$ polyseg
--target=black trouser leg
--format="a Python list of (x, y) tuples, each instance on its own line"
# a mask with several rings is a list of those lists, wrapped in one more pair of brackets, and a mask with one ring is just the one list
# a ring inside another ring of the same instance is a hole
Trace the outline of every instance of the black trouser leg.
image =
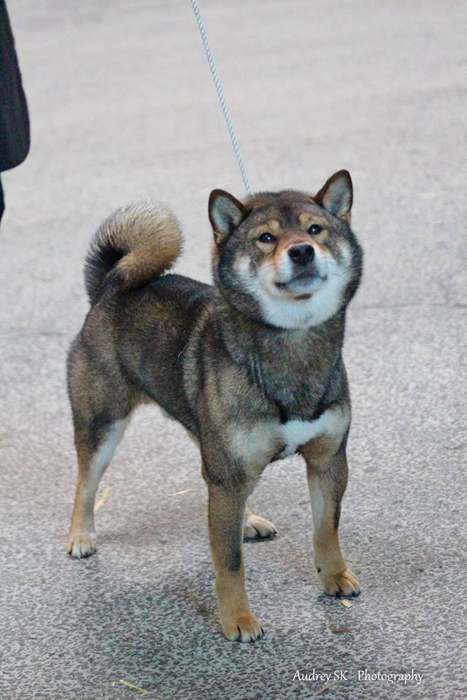
[(2, 184), (1, 180), (1, 176), (0, 179), (0, 223), (1, 221), (5, 207), (4, 200), (4, 196)]

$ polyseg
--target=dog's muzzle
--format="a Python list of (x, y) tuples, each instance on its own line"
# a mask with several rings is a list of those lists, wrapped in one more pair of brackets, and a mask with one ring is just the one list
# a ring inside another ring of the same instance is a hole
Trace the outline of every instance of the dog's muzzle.
[(326, 277), (322, 270), (314, 248), (311, 244), (305, 242), (290, 246), (287, 251), (287, 255), (286, 259), (288, 263), (283, 271), (287, 270), (288, 279), (275, 282), (276, 286), (280, 289), (287, 289), (292, 292), (294, 288), (298, 291), (301, 288), (310, 288), (311, 292), (324, 281)]

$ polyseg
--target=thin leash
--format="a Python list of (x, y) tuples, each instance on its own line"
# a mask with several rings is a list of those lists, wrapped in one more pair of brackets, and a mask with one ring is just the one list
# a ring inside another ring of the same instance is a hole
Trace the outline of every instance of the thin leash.
[(210, 47), (198, 5), (197, 0), (191, 0), (191, 4), (193, 9), (200, 33), (206, 55), (221, 106), (232, 144), (237, 162), (241, 175), (247, 195), (251, 196), (251, 187), (246, 172), (239, 144), (234, 129), (232, 121), (225, 99), (219, 77)]

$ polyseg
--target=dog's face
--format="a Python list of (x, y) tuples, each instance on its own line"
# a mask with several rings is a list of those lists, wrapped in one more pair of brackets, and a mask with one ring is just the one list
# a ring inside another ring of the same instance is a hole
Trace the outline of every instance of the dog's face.
[(331, 177), (315, 197), (296, 191), (289, 191), (253, 195), (243, 204), (223, 190), (213, 190), (209, 203), (209, 214), (215, 237), (214, 268), (216, 281), (224, 296), (236, 307), (275, 326), (283, 328), (304, 328), (317, 325), (331, 318), (348, 303), (355, 292), (361, 276), (362, 251), (350, 228), (350, 211), (352, 203), (352, 184), (348, 171), (340, 171)]

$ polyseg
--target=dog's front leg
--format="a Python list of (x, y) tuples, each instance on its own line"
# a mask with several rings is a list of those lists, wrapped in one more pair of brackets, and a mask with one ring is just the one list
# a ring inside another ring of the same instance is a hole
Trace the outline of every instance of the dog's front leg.
[(226, 484), (215, 484), (207, 477), (209, 496), (209, 529), (211, 552), (216, 574), (216, 590), (222, 627), (225, 635), (230, 640), (238, 640), (244, 642), (255, 641), (263, 635), (264, 631), (258, 619), (251, 613), (245, 587), (245, 577), (242, 544), (245, 508), (248, 492), (245, 486)]
[(341, 445), (335, 453), (332, 443), (326, 438), (318, 439), (303, 448), (303, 453), (307, 466), (307, 476), (313, 515), (313, 540), (315, 564), (317, 573), (325, 592), (330, 595), (356, 595), (360, 591), (358, 579), (345, 563), (340, 547), (338, 531), (342, 498), (346, 489), (348, 471), (345, 446)]

